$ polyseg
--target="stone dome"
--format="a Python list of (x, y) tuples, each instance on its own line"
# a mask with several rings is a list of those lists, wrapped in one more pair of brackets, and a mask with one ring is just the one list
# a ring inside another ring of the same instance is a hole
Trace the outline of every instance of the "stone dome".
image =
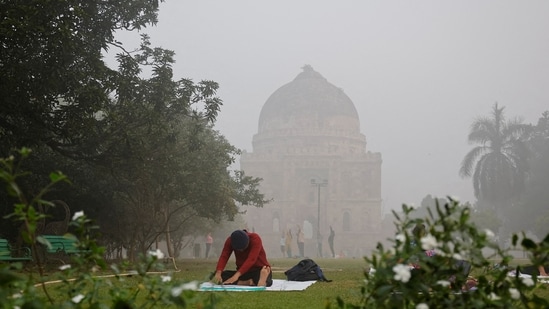
[(304, 153), (310, 152), (321, 153), (364, 153), (366, 144), (365, 137), (360, 131), (360, 124), (358, 114), (352, 101), (342, 90), (330, 83), (310, 66), (306, 65), (303, 70), (295, 79), (276, 90), (266, 101), (261, 111), (258, 124), (258, 132), (253, 138), (253, 143), (254, 152), (262, 153), (293, 153), (297, 152)]
[(261, 111), (258, 126), (258, 133), (273, 133), (280, 130), (295, 129), (303, 129), (307, 131), (311, 129), (318, 130), (330, 129), (350, 133), (359, 133), (360, 127), (358, 114), (352, 101), (341, 89), (328, 82), (321, 74), (313, 70), (312, 66), (306, 65), (301, 73), (292, 81), (279, 88), (268, 98)]

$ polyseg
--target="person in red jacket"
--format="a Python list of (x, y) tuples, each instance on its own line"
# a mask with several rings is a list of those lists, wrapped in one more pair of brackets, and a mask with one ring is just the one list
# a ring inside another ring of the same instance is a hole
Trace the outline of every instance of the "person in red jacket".
[[(253, 286), (272, 286), (272, 274), (271, 267), (267, 259), (265, 251), (263, 247), (261, 237), (256, 233), (251, 233), (246, 230), (235, 230), (226, 240), (217, 263), (214, 279), (214, 283), (231, 284)], [(232, 270), (224, 270), (233, 251), (235, 253), (236, 265), (236, 271)]]

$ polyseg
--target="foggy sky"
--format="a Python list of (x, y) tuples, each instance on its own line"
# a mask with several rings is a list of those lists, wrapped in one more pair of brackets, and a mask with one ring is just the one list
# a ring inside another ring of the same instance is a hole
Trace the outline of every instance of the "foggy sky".
[[(203, 79), (214, 80), (220, 84), (219, 96), (224, 102), (216, 127), (234, 146), (252, 152), (252, 136), (257, 133), (259, 114), (264, 103), (275, 90), (294, 79), (305, 64), (309, 64), (330, 82), (344, 91), (354, 103), (359, 114), (362, 132), (367, 138), (367, 151), (382, 153), (382, 194), (384, 210), (399, 208), (402, 203), (419, 204), (427, 193), (438, 197), (455, 196), (464, 201), (474, 201), (471, 179), (461, 179), (458, 174), (461, 160), (472, 147), (467, 141), (470, 125), (477, 116), (490, 116), (494, 102), (504, 107), (507, 118), (521, 117), (526, 123), (535, 123), (549, 106), (549, 1), (520, 0), (400, 1), (381, 0), (375, 1), (246, 1), (169, 0), (161, 5), (158, 25), (143, 31), (151, 36), (152, 45), (176, 51), (175, 78), (190, 78), (197, 82)], [(136, 47), (139, 41), (136, 34), (120, 34), (119, 38), (126, 45)]]

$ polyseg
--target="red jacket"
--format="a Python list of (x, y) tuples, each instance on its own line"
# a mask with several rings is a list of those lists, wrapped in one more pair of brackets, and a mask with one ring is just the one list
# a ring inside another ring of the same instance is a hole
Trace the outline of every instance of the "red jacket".
[(249, 239), (249, 243), (246, 249), (241, 251), (233, 250), (230, 237), (227, 238), (217, 264), (216, 271), (223, 271), (233, 251), (235, 254), (237, 270), (242, 274), (244, 274), (250, 270), (261, 268), (264, 266), (271, 266), (267, 260), (265, 251), (263, 247), (261, 238), (258, 234), (247, 232)]

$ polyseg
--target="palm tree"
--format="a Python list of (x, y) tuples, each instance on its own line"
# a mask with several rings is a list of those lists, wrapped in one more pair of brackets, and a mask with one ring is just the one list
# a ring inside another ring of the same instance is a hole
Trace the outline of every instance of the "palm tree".
[(478, 200), (480, 205), (488, 205), (493, 209), (511, 206), (523, 191), (527, 168), (527, 149), (524, 142), (528, 126), (517, 119), (507, 122), (503, 113), (504, 107), (499, 108), (497, 102), (493, 108), (492, 118), (480, 117), (471, 124), (471, 130), (468, 137), (468, 141), (478, 145), (468, 152), (461, 164), (459, 174), (463, 177), (472, 177), (475, 196)]

